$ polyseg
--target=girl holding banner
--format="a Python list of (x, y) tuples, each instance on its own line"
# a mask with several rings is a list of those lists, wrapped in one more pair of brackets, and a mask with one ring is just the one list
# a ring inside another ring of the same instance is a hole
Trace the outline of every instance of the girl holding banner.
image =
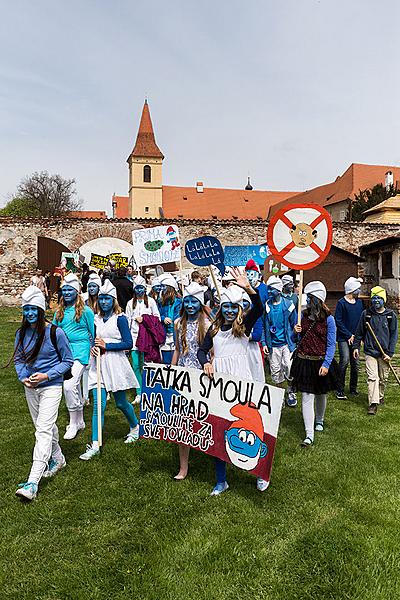
[[(293, 388), (302, 392), (302, 411), (306, 435), (301, 445), (306, 448), (314, 443), (314, 431), (323, 431), (328, 391), (336, 390), (339, 379), (339, 368), (334, 358), (336, 342), (336, 326), (334, 318), (325, 304), (326, 294), (326, 289), (323, 283), (319, 281), (314, 281), (307, 284), (304, 289), (307, 299), (307, 308), (302, 312), (301, 325), (295, 325), (295, 332), (301, 335), (293, 361), (290, 374)], [(316, 412), (313, 405), (316, 404)]]
[(64, 382), (64, 394), (70, 420), (63, 439), (69, 440), (74, 439), (79, 430), (85, 429), (83, 413), (84, 403), (81, 388), (81, 380), (85, 367), (89, 364), (91, 343), (94, 339), (94, 313), (84, 302), (80, 292), (80, 282), (75, 274), (70, 273), (65, 276), (61, 289), (61, 296), (58, 307), (53, 319), (53, 324), (57, 325), (62, 328), (70, 343), (74, 360), (71, 371), (72, 377)]
[(136, 397), (133, 403), (140, 404), (142, 373), (144, 361), (144, 352), (140, 352), (136, 347), (136, 343), (139, 331), (139, 326), (142, 321), (145, 314), (155, 316), (160, 320), (160, 314), (155, 300), (147, 295), (146, 290), (146, 284), (145, 279), (139, 275), (133, 279), (133, 298), (127, 303), (126, 310), (126, 316), (128, 320), (132, 337), (133, 345), (132, 354), (132, 365), (138, 384), (136, 391)]
[(89, 460), (100, 453), (98, 429), (97, 400), (97, 372), (95, 358), (100, 351), (101, 397), (101, 421), (103, 426), (108, 391), (113, 393), (117, 407), (123, 412), (129, 423), (130, 431), (126, 437), (125, 443), (133, 443), (139, 439), (139, 430), (138, 421), (133, 407), (126, 398), (126, 390), (138, 387), (138, 382), (132, 370), (126, 351), (132, 349), (132, 338), (127, 318), (122, 312), (118, 304), (116, 289), (108, 279), (104, 283), (100, 289), (98, 299), (99, 311), (95, 318), (96, 335), (89, 372), (89, 388), (93, 390), (92, 444), (87, 446), (86, 452), (79, 457), (83, 460)]
[(177, 295), (178, 289), (178, 284), (172, 275), (168, 273), (159, 276), (159, 281), (164, 287), (161, 303), (159, 307), (160, 311), (161, 321), (164, 326), (166, 334), (166, 339), (164, 345), (160, 347), (162, 354), (163, 360), (165, 364), (171, 364), (172, 359), (175, 348), (174, 335), (174, 322), (179, 317), (182, 301)]
[[(201, 369), (202, 367), (197, 357), (198, 348), (203, 342), (207, 331), (211, 324), (207, 317), (207, 313), (205, 309), (205, 301), (204, 297), (206, 288), (197, 282), (193, 282), (184, 289), (183, 301), (180, 313), (180, 318), (175, 321), (175, 334), (176, 346), (171, 364), (187, 368)], [(179, 448), (180, 468), (179, 473), (175, 476), (175, 480), (184, 480), (188, 471), (188, 463), (190, 447), (180, 443)]]
[[(213, 377), (214, 372), (230, 374), (246, 380), (253, 380), (248, 358), (249, 341), (252, 330), (257, 320), (263, 314), (263, 307), (258, 292), (252, 288), (246, 276), (241, 274), (238, 269), (231, 269), (237, 284), (223, 290), (221, 294), (221, 304), (214, 322), (209, 329), (197, 354), (200, 363), (204, 371), (209, 377)], [(228, 484), (226, 480), (226, 463), (220, 459), (215, 458), (217, 483), (210, 495), (219, 495), (228, 489)], [(252, 306), (247, 315), (243, 316), (243, 289), (247, 292), (252, 302)], [(265, 491), (269, 483), (259, 478), (257, 482), (257, 488), (261, 491)], [(214, 354), (214, 362), (210, 363), (209, 356), (212, 349)]]

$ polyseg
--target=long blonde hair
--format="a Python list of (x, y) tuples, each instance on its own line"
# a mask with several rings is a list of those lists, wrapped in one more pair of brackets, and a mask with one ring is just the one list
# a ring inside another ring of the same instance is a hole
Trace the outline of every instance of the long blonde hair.
[[(180, 319), (177, 324), (178, 335), (180, 343), (181, 353), (185, 356), (189, 350), (187, 340), (187, 324), (189, 320), (187, 313), (182, 304)], [(206, 312), (203, 305), (201, 307), (196, 320), (198, 326), (197, 331), (197, 339), (198, 345), (201, 345), (205, 337), (207, 325), (206, 324)]]
[[(240, 305), (238, 314), (236, 318), (232, 324), (232, 332), (233, 336), (238, 338), (242, 337), (245, 333), (245, 327), (243, 319), (243, 309)], [(216, 315), (210, 331), (211, 336), (213, 337), (220, 331), (221, 327), (225, 324), (225, 320), (222, 314), (221, 306)]]
[(97, 314), (99, 310), (97, 299), (97, 296), (93, 296), (89, 294), (88, 293), (87, 305), (90, 309), (91, 308), (94, 313)]
[[(75, 316), (74, 318), (77, 323), (81, 320), (84, 310), (85, 305), (82, 296), (78, 293), (76, 301), (74, 306), (75, 308)], [(55, 315), (56, 322), (61, 322), (63, 319), (66, 306), (63, 296), (61, 296)]]

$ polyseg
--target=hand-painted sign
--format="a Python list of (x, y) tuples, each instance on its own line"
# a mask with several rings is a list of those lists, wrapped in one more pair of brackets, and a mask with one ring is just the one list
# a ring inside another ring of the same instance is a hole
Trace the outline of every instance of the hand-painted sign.
[(180, 261), (181, 255), (181, 249), (178, 226), (174, 225), (164, 226), (134, 230), (132, 233), (135, 261), (138, 266), (155, 265), (171, 262)]
[(285, 265), (276, 260), (271, 254), (264, 262), (264, 268), (263, 275), (265, 283), (271, 275), (275, 275), (279, 276), (289, 271), (289, 268)]
[(311, 269), (323, 261), (329, 252), (332, 242), (332, 222), (329, 213), (321, 206), (310, 204), (291, 204), (282, 208), (272, 217), (267, 230), (267, 242), (270, 250), (275, 259), (281, 262), (290, 268), (305, 270)]
[(212, 380), (201, 370), (149, 363), (144, 365), (140, 420), (140, 437), (169, 441), (186, 445), (217, 457), (268, 481), (270, 477), (279, 424), (284, 393), (283, 389), (256, 382), (245, 381), (240, 378), (224, 374), (215, 374)]
[(226, 266), (236, 267), (245, 265), (251, 258), (259, 265), (263, 265), (265, 260), (269, 254), (268, 246), (265, 244), (261, 245), (233, 246), (225, 246), (224, 251), (225, 257), (224, 262)]
[(216, 237), (210, 236), (202, 236), (204, 237), (195, 238), (187, 241), (185, 245), (185, 254), (188, 261), (197, 266), (209, 266), (214, 265), (220, 272), (223, 276), (225, 272), (224, 259), (224, 251), (220, 242)]
[(121, 256), (121, 253), (111, 253), (106, 256), (103, 256), (99, 254), (91, 253), (91, 257), (90, 261), (89, 266), (99, 269), (104, 269), (111, 259), (115, 261), (115, 268), (126, 267), (128, 266), (128, 257)]
[(68, 270), (66, 271), (76, 272), (79, 267), (79, 252), (77, 253), (62, 252), (61, 255), (61, 266), (63, 266)]

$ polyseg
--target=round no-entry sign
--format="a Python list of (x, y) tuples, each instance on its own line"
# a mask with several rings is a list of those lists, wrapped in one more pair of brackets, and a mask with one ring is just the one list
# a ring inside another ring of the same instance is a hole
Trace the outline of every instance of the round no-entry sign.
[(274, 258), (292, 269), (307, 270), (313, 268), (325, 259), (330, 250), (332, 242), (332, 222), (329, 213), (321, 206), (310, 204), (292, 204), (284, 207), (273, 216), (268, 226), (267, 233), (267, 241), (270, 251)]

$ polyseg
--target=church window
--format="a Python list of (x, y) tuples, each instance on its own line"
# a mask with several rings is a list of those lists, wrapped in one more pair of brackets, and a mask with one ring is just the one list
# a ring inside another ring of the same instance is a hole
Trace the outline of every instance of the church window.
[(149, 208), (147, 205), (145, 208), (145, 213), (148, 213), (149, 212)]
[(150, 183), (151, 181), (151, 168), (149, 165), (145, 165), (143, 168), (143, 181), (147, 183)]

